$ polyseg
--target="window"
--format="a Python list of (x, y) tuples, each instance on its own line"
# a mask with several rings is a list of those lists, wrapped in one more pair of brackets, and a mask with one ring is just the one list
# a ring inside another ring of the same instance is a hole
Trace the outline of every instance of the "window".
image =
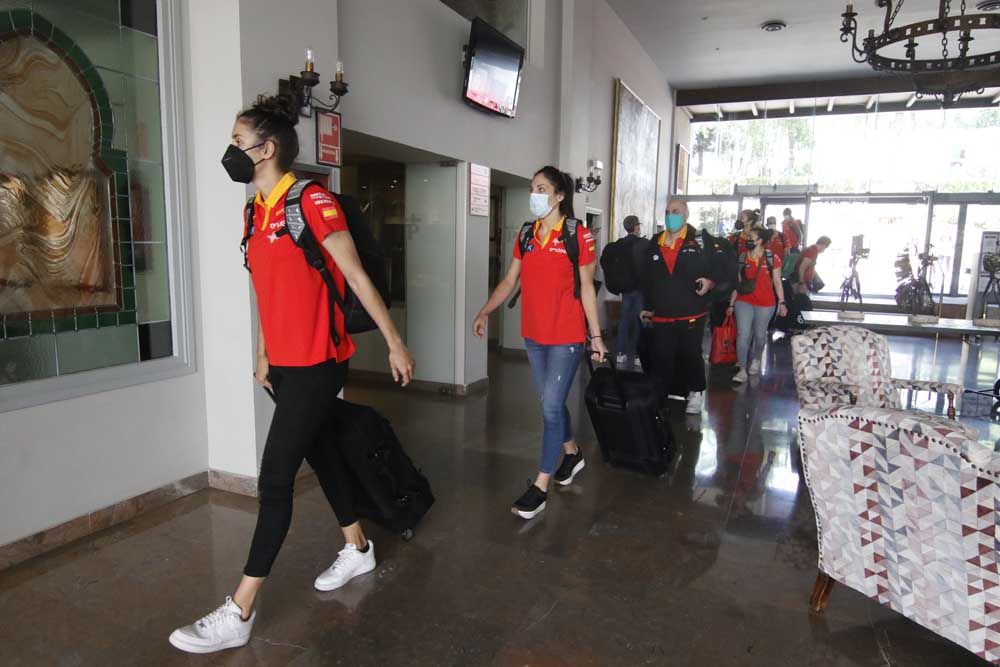
[[(689, 219), (692, 225), (698, 228), (708, 229), (710, 233), (717, 235), (724, 235), (732, 229), (738, 214), (737, 208), (738, 202), (734, 200), (728, 201), (714, 201), (706, 202), (692, 201), (688, 202), (689, 212)], [(662, 228), (662, 223), (658, 224)]]
[[(191, 322), (178, 329), (175, 307), (184, 312), (189, 304), (184, 292), (173, 291), (171, 265), (188, 255), (167, 243), (179, 235), (177, 182), (164, 166), (173, 156), (177, 118), (161, 118), (161, 95), (169, 109), (174, 102), (172, 75), (177, 46), (173, 37), (166, 41), (163, 70), (168, 84), (161, 84), (160, 33), (156, 0), (36, 0), (3, 4), (0, 14), (0, 75), (9, 104), (0, 105), (0, 305), (0, 385), (19, 385), (0, 390), (0, 407), (11, 409), (177, 375), (190, 370)], [(168, 27), (176, 21), (176, 2), (164, 0), (161, 14)]]
[[(809, 238), (810, 244), (823, 235), (831, 237), (832, 245), (817, 261), (817, 270), (826, 284), (824, 291), (838, 292), (841, 281), (848, 275), (853, 235), (864, 235), (864, 247), (870, 248), (870, 255), (857, 266), (863, 294), (875, 295), (893, 295), (897, 286), (894, 265), (898, 254), (910, 250), (912, 263), (917, 264), (916, 253), (923, 252), (925, 237), (927, 206), (925, 202), (903, 203), (881, 203), (858, 201), (821, 201), (811, 203), (809, 218)], [(939, 289), (940, 275), (931, 275), (930, 279), (935, 292)]]
[(974, 276), (978, 276), (981, 265), (980, 255), (983, 232), (992, 231), (1000, 231), (1000, 206), (980, 205), (969, 205), (967, 209), (962, 250), (959, 284), (959, 292), (967, 295), (974, 283)]

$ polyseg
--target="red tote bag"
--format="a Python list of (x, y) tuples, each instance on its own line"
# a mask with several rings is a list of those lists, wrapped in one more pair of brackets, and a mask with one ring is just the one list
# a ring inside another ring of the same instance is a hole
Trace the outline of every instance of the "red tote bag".
[(722, 325), (713, 330), (712, 345), (710, 359), (711, 365), (720, 365), (733, 364), (737, 363), (736, 343), (737, 337), (737, 329), (732, 313), (726, 315), (726, 318)]

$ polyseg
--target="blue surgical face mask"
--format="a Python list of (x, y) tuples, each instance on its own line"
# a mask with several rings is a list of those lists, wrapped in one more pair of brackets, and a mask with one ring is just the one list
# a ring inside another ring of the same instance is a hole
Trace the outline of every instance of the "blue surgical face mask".
[(529, 207), (533, 215), (537, 218), (542, 218), (548, 215), (554, 206), (555, 205), (549, 203), (549, 195), (542, 193), (538, 193), (532, 192), (530, 195)]
[(668, 231), (673, 232), (679, 231), (684, 227), (685, 223), (683, 215), (674, 213), (668, 213), (666, 217), (666, 227)]

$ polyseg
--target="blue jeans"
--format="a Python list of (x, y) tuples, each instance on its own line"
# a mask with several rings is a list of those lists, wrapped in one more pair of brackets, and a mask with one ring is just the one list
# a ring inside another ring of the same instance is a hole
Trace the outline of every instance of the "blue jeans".
[(566, 400), (585, 350), (584, 343), (568, 345), (542, 345), (530, 339), (525, 339), (529, 362), (536, 387), (541, 398), (544, 425), (541, 463), (540, 472), (552, 475), (560, 461), (564, 443), (572, 440), (572, 431), (570, 414), (566, 406)]
[(626, 355), (634, 358), (637, 353), (641, 323), (640, 316), (644, 303), (641, 291), (623, 292), (617, 340), (617, 353)]

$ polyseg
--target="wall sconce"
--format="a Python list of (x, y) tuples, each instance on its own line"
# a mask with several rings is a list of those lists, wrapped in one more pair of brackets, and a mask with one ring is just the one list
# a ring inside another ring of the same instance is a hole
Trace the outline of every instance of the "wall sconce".
[(589, 163), (589, 170), (587, 178), (578, 177), (576, 180), (576, 186), (575, 188), (577, 193), (593, 193), (602, 184), (601, 176), (603, 169), (603, 162), (596, 160), (591, 160)]
[(279, 79), (278, 94), (289, 96), (295, 100), (302, 116), (311, 117), (313, 109), (320, 109), (326, 111), (335, 111), (339, 106), (342, 97), (347, 95), (349, 91), (349, 86), (344, 80), (344, 70), (343, 63), (338, 62), (334, 81), (330, 83), (330, 95), (328, 103), (322, 103), (313, 97), (313, 89), (320, 83), (320, 74), (315, 71), (315, 67), (312, 49), (306, 49), (306, 57), (305, 66), (298, 76), (292, 75), (287, 79)]

